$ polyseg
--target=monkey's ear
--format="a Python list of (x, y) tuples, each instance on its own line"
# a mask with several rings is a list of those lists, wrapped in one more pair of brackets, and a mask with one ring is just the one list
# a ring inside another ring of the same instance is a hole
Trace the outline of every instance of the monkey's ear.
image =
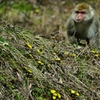
[(94, 16), (95, 14), (93, 8), (90, 6), (89, 6), (91, 14), (91, 16)]

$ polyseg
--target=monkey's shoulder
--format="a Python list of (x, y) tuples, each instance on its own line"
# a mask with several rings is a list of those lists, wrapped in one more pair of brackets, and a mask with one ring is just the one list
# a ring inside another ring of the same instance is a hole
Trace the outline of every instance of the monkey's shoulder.
[(74, 26), (74, 22), (70, 16), (67, 20), (66, 25), (68, 29), (71, 28), (75, 27)]

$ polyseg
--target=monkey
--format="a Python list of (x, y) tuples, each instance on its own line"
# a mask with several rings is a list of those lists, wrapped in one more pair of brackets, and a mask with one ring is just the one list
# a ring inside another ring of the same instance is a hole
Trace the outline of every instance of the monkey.
[[(93, 45), (94, 47), (98, 47), (98, 41), (99, 37), (98, 39), (99, 29), (99, 20), (98, 16), (96, 12), (91, 6), (92, 5), (90, 5), (86, 3), (80, 3), (78, 4), (77, 4), (73, 10), (71, 15), (70, 16), (67, 20), (66, 27), (67, 25), (67, 30), (68, 38), (71, 38), (69, 37), (74, 36), (77, 41), (78, 45), (82, 45), (82, 43), (80, 43), (80, 40), (86, 40), (88, 46), (89, 44), (90, 46), (90, 40), (93, 40)], [(85, 46), (84, 43), (83, 45)]]

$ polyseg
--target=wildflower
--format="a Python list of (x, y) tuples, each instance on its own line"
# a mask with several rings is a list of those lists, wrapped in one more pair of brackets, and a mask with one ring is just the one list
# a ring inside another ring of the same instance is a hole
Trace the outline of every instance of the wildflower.
[(36, 10), (35, 8), (35, 12), (38, 13), (41, 11), (37, 8)]
[(73, 57), (77, 57), (76, 56), (75, 52), (74, 54), (72, 54)]
[(70, 53), (68, 52), (64, 52), (65, 55), (68, 55)]
[(93, 56), (97, 57), (99, 56), (98, 52), (99, 51), (94, 49), (90, 51), (95, 55)]
[(24, 65), (24, 69), (29, 73), (32, 73), (32, 71), (25, 66)]
[(39, 54), (43, 54), (43, 52), (39, 49), (37, 49), (37, 51)]
[(53, 93), (54, 96), (58, 96), (57, 95), (56, 91), (55, 93)]
[(73, 94), (77, 96), (79, 96), (79, 93), (74, 90), (70, 89), (71, 94)]
[(53, 98), (53, 100), (57, 99), (56, 98), (56, 96), (51, 97)]
[(55, 51), (53, 54), (56, 55)]
[(79, 96), (79, 94), (80, 93), (76, 92), (76, 96)]
[(95, 53), (95, 50), (90, 51), (93, 53)]
[(32, 49), (32, 45), (27, 42), (26, 41), (26, 45), (31, 49)]
[(30, 70), (26, 70), (30, 73), (32, 73), (32, 71)]
[(96, 54), (93, 56), (97, 57), (100, 55)]
[(55, 90), (50, 90), (50, 91), (52, 94), (56, 92)]
[(44, 65), (44, 63), (39, 60), (38, 62), (40, 65)]
[(61, 59), (58, 57), (56, 59), (57, 62), (62, 63)]
[(60, 61), (62, 60), (58, 57), (57, 56), (56, 61)]
[(53, 94), (52, 95), (53, 100), (55, 100), (57, 98), (61, 98), (61, 95), (54, 90), (51, 90), (49, 91)]
[(57, 94), (58, 98), (61, 98), (61, 96), (58, 92)]
[(94, 50), (91, 50), (92, 53), (98, 53), (98, 50), (92, 49)]
[(33, 58), (32, 54), (29, 54), (30, 57)]
[(75, 94), (75, 91), (71, 89), (70, 88), (71, 94)]

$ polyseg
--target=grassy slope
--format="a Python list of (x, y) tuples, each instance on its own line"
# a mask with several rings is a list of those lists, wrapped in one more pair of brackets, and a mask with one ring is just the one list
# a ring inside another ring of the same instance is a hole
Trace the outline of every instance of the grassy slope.
[[(46, 8), (41, 8), (44, 12), (41, 19), (41, 12), (40, 8), (36, 8), (40, 10), (40, 14), (37, 14), (36, 10), (35, 8), (34, 12), (36, 12), (36, 13), (32, 14), (32, 12), (28, 12), (28, 13), (33, 15), (33, 19), (31, 19), (31, 15), (30, 14), (30, 19), (28, 19), (29, 23), (28, 25), (30, 25), (30, 21), (32, 22), (33, 26), (32, 25), (33, 30), (32, 31), (28, 31), (27, 29), (12, 25), (13, 24), (8, 24), (2, 21), (1, 20), (0, 30), (1, 34), (0, 35), (0, 91), (0, 99), (3, 100), (10, 100), (8, 99), (17, 100), (52, 100), (52, 93), (49, 91), (53, 89), (57, 91), (61, 96), (62, 97), (57, 100), (68, 100), (66, 99), (73, 100), (99, 100), (100, 98), (100, 51), (96, 50), (89, 49), (86, 47), (82, 47), (80, 48), (76, 45), (71, 46), (73, 45), (68, 44), (66, 40), (63, 40), (61, 35), (60, 41), (58, 38), (56, 41), (56, 37), (55, 34), (53, 38), (47, 39), (39, 36), (38, 32), (39, 33), (43, 32), (46, 33), (52, 30), (54, 25), (56, 29), (55, 23), (57, 26), (57, 21), (59, 18), (59, 12), (57, 12), (54, 16), (50, 16), (54, 18), (54, 19), (48, 19), (51, 13), (51, 15), (55, 13), (55, 11), (53, 12), (49, 12), (53, 10), (50, 9), (46, 11)], [(63, 32), (63, 25), (61, 25), (61, 21), (63, 24), (66, 16), (62, 15), (60, 16), (63, 20), (59, 21), (60, 26), (59, 30)], [(19, 11), (8, 7), (12, 13), (13, 14), (15, 14)], [(7, 16), (3, 16), (3, 19), (7, 18)], [(9, 15), (9, 12), (6, 13), (4, 15)], [(79, 96), (76, 95), (77, 91), (79, 94)], [(12, 21), (13, 19), (14, 21), (14, 16), (12, 16)], [(47, 22), (44, 21), (44, 19), (47, 19)], [(49, 24), (51, 23), (52, 24), (48, 26), (48, 22)], [(4, 11), (6, 9), (2, 7)], [(55, 15), (56, 16), (57, 19), (55, 20)], [(19, 17), (21, 13), (22, 15), (22, 12), (20, 12)], [(24, 23), (25, 20), (20, 24)], [(18, 11), (15, 13), (14, 12), (14, 11)], [(76, 93), (71, 93), (71, 92), (75, 92)], [(24, 18), (26, 19), (27, 17)]]

